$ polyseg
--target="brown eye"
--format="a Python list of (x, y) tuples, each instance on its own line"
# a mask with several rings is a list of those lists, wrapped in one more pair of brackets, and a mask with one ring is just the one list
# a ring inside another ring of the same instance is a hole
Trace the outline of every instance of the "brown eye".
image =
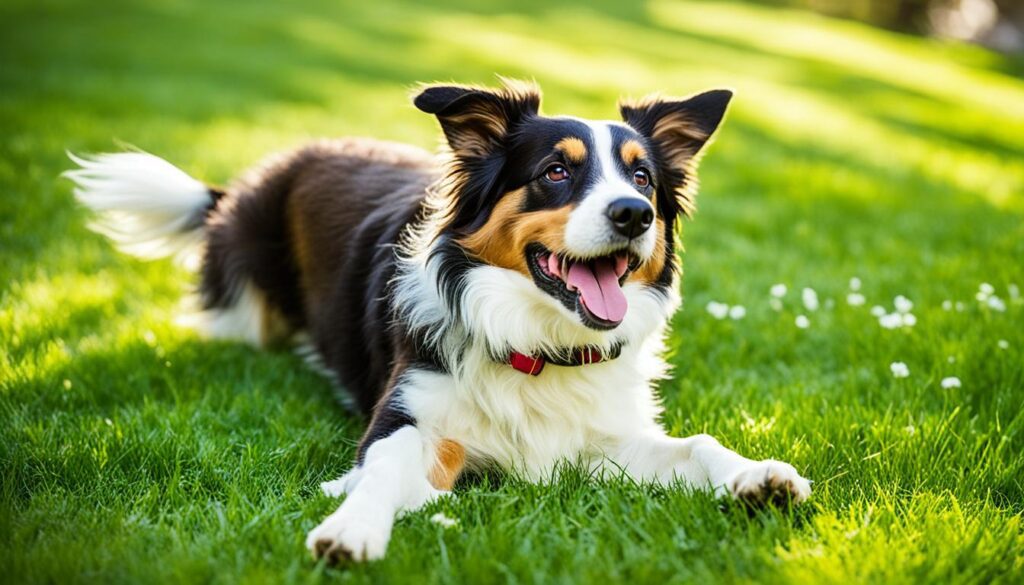
[(558, 183), (566, 180), (570, 177), (568, 170), (562, 165), (556, 164), (549, 166), (545, 172), (545, 176), (550, 182)]
[(642, 188), (646, 188), (650, 183), (650, 178), (648, 172), (644, 169), (641, 168), (636, 170), (633, 175), (633, 178), (636, 185)]

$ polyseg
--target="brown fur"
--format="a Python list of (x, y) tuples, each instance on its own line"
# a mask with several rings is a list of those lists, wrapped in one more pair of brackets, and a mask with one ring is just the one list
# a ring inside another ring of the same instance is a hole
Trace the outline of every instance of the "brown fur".
[(640, 143), (632, 139), (627, 139), (622, 144), (620, 148), (620, 154), (623, 160), (628, 167), (632, 167), (638, 160), (646, 158), (648, 156), (646, 150)]
[(448, 439), (443, 439), (438, 444), (436, 450), (436, 461), (428, 474), (428, 480), (434, 488), (441, 490), (451, 490), (465, 466), (466, 460), (465, 448), (458, 442)]
[(647, 284), (652, 284), (657, 282), (663, 271), (667, 260), (667, 249), (665, 235), (665, 225), (663, 219), (658, 217), (652, 229), (656, 229), (656, 237), (655, 246), (651, 258), (628, 277), (629, 281), (638, 281)]
[(581, 164), (586, 160), (587, 154), (587, 149), (584, 143), (580, 138), (574, 137), (566, 137), (561, 140), (555, 145), (555, 149), (561, 151), (566, 157), (570, 163), (577, 164)]
[(524, 191), (518, 190), (506, 194), (494, 209), (488, 221), (477, 231), (461, 239), (459, 243), (469, 252), (487, 264), (517, 271), (529, 277), (524, 251), (529, 243), (539, 243), (549, 250), (559, 251), (564, 249), (564, 230), (571, 211), (570, 207), (524, 213), (520, 211), (525, 195)]

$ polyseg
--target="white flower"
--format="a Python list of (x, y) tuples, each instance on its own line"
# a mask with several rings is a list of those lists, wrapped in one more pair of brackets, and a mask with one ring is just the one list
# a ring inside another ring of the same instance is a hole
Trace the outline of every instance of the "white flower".
[(886, 315), (887, 312), (885, 308), (879, 305), (876, 305), (871, 308), (871, 314), (877, 318), (881, 318)]
[(805, 287), (802, 291), (802, 302), (807, 310), (812, 312), (818, 310), (819, 306), (819, 302), (817, 294), (814, 289)]
[(993, 310), (999, 312), (1005, 312), (1006, 308), (1005, 302), (997, 296), (993, 295), (987, 299), (987, 306)]
[(910, 372), (908, 367), (905, 363), (901, 362), (894, 362), (890, 364), (890, 369), (894, 377), (899, 378), (905, 378), (909, 376)]
[(909, 425), (904, 428), (904, 431), (907, 435), (912, 436), (916, 433), (916, 429), (913, 425)]
[(861, 306), (865, 304), (866, 300), (863, 294), (854, 292), (847, 295), (847, 301), (848, 305), (853, 306)]
[(956, 357), (951, 355), (947, 359), (948, 363), (952, 364), (956, 362)]
[(960, 388), (962, 386), (961, 381), (958, 377), (952, 376), (941, 379), (941, 384), (942, 389)]
[(910, 313), (902, 315), (902, 325), (905, 327), (912, 327), (916, 325), (917, 321), (916, 317)]
[(716, 319), (722, 320), (728, 316), (729, 308), (727, 304), (714, 301), (710, 301), (706, 307), (707, 312), (710, 314)]
[(950, 300), (944, 300), (942, 304), (942, 306), (943, 310), (948, 311), (952, 311), (953, 307), (953, 302)]
[(1019, 287), (1015, 284), (1010, 283), (1007, 287), (1008, 293), (1011, 300), (1015, 301), (1020, 300), (1021, 296)]
[(746, 308), (740, 305), (737, 305), (730, 308), (728, 312), (729, 317), (734, 320), (739, 320), (743, 319), (746, 315)]
[(1004, 339), (1000, 339), (997, 343), (997, 345), (1000, 349), (1005, 350), (1009, 348), (1009, 343), (1008, 341)]
[(787, 294), (788, 290), (787, 285), (780, 283), (773, 285), (770, 289), (770, 293), (772, 297), (777, 298), (781, 298)]
[(778, 312), (783, 309), (783, 304), (781, 300), (777, 298), (771, 298), (769, 302), (770, 306), (773, 310)]
[(979, 287), (979, 292), (985, 294), (986, 296), (991, 295), (995, 292), (994, 288), (991, 284), (987, 283), (982, 283)]
[(975, 298), (980, 302), (985, 302), (988, 298), (989, 295), (981, 291), (980, 291), (976, 293)]
[(429, 520), (433, 523), (438, 524), (445, 528), (450, 528), (454, 527), (458, 525), (458, 520), (447, 517), (444, 513), (439, 512), (433, 515)]
[(807, 329), (810, 325), (810, 320), (806, 316), (802, 315), (798, 315), (795, 319), (795, 324), (797, 328), (803, 329)]
[(965, 306), (963, 302), (957, 301), (954, 306), (955, 306), (955, 310), (958, 312), (963, 312), (965, 308)]
[(891, 314), (886, 314), (879, 318), (879, 324), (886, 329), (896, 329), (903, 326), (903, 317), (898, 313), (893, 313)]
[(902, 295), (898, 295), (894, 300), (894, 306), (899, 313), (909, 313), (913, 308), (914, 304), (908, 299)]
[(861, 280), (857, 277), (852, 277), (849, 282), (849, 286), (850, 290), (855, 292), (861, 290)]

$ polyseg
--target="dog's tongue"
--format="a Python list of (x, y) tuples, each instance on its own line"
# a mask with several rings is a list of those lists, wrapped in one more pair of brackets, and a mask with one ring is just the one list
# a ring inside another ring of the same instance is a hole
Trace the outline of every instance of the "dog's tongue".
[(619, 284), (615, 263), (610, 259), (600, 259), (590, 263), (574, 262), (569, 269), (566, 282), (578, 290), (584, 303), (589, 311), (602, 320), (618, 323), (623, 319), (627, 310), (627, 301)]

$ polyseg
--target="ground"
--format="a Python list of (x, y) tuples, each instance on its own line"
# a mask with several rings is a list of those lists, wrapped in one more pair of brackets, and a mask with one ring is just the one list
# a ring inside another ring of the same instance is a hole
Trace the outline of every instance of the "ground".
[[(616, 582), (1020, 582), (1024, 577), (1024, 308), (1011, 285), (1024, 286), (1024, 65), (979, 49), (881, 32), (856, 24), (742, 3), (515, 2), (508, 6), (459, 0), (437, 7), (381, 0), (350, 8), (332, 0), (302, 2), (5, 0), (0, 6), (0, 438), (0, 580), (7, 582)], [(69, 166), (63, 151), (98, 152), (133, 145), (169, 159), (196, 176), (222, 183), (267, 153), (317, 136), (368, 135), (433, 147), (439, 139), (435, 122), (409, 105), (408, 93), (416, 80), (494, 81), (494, 73), (536, 79), (545, 88), (545, 111), (611, 119), (619, 94), (684, 94), (715, 86), (736, 89), (734, 106), (703, 164), (699, 211), (685, 231), (684, 309), (675, 317), (669, 344), (674, 377), (660, 384), (667, 428), (676, 436), (707, 432), (749, 457), (786, 459), (816, 483), (806, 508), (749, 515), (708, 497), (614, 480), (594, 482), (571, 470), (551, 486), (537, 487), (509, 478), (478, 479), (458, 487), (457, 497), (399, 521), (385, 562), (336, 570), (311, 562), (302, 539), (336, 504), (316, 487), (347, 469), (364, 422), (342, 412), (328, 385), (285, 349), (261, 353), (238, 344), (205, 342), (171, 324), (178, 299), (193, 277), (169, 262), (143, 263), (119, 255), (90, 231), (60, 172)], [(917, 324), (888, 329), (870, 311), (875, 304), (894, 314), (897, 294), (909, 298)], [(710, 301), (745, 307), (744, 319), (718, 319), (706, 309)], [(852, 277), (860, 278), (865, 305), (848, 304)], [(815, 289), (821, 306), (813, 312), (802, 301), (802, 288)], [(769, 289), (779, 282), (789, 286), (778, 311)], [(449, 528), (430, 520), (439, 511), (458, 523)]]

